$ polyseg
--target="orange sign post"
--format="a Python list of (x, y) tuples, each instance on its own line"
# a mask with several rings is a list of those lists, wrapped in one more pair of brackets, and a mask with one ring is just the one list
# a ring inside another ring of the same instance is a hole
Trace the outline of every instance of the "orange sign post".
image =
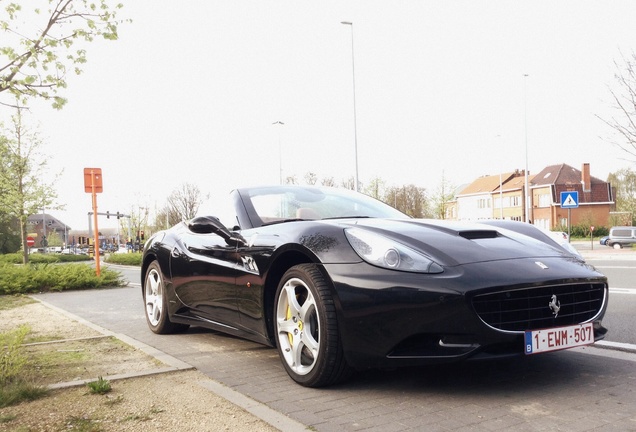
[(92, 193), (92, 200), (94, 228), (94, 247), (95, 255), (96, 275), (99, 277), (101, 273), (100, 267), (99, 238), (97, 206), (96, 194), (103, 192), (102, 181), (102, 175), (101, 168), (84, 168), (84, 181), (85, 193)]

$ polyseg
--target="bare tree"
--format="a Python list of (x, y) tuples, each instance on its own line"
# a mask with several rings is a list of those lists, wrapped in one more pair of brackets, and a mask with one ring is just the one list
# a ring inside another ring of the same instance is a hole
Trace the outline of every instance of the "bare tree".
[(388, 189), (385, 195), (384, 202), (392, 206), (411, 217), (418, 218), (429, 217), (427, 202), (426, 192), (424, 188), (418, 187), (412, 184), (399, 187), (393, 187)]
[(285, 184), (290, 185), (295, 185), (299, 184), (298, 181), (297, 177), (294, 173), (294, 175), (290, 175), (286, 177), (285, 182)]
[(316, 174), (312, 172), (309, 172), (305, 174), (304, 179), (306, 184), (309, 185), (314, 185), (316, 184), (318, 179)]
[(355, 179), (353, 176), (346, 179), (342, 179), (341, 182), (341, 186), (344, 188), (351, 190), (355, 190)]
[(321, 181), (321, 185), (327, 187), (335, 187), (336, 185), (336, 183), (333, 177), (326, 177), (328, 178), (323, 178)]
[(195, 185), (184, 183), (179, 188), (174, 190), (167, 199), (167, 211), (169, 224), (173, 225), (181, 221), (188, 220), (196, 216), (199, 208), (203, 201), (203, 198), (199, 188)]
[(615, 114), (608, 119), (604, 119), (597, 115), (597, 117), (614, 130), (618, 135), (618, 139), (610, 139), (609, 141), (633, 157), (632, 161), (636, 163), (636, 53), (632, 53), (631, 57), (627, 58), (623, 55), (621, 63), (615, 61), (615, 66), (617, 70), (615, 77), (617, 85), (617, 89), (610, 88), (610, 94), (614, 104)]

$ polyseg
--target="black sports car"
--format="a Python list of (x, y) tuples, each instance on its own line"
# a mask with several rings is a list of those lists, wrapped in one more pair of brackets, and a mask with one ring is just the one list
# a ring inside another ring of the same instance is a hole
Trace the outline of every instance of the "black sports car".
[(153, 235), (145, 244), (142, 268), (142, 291), (149, 328), (159, 334), (186, 330), (189, 324), (206, 327), (276, 347), (289, 376), (302, 385), (315, 387), (332, 384), (346, 378), (353, 369), (392, 367), (481, 358), (531, 354), (589, 344), (604, 337), (606, 330), (601, 323), (608, 301), (607, 278), (532, 225), (516, 222), (459, 223), (413, 219), (374, 199), (345, 189), (292, 186), (273, 186), (234, 190), (230, 195), (231, 208), (227, 221), (211, 216), (195, 218)]

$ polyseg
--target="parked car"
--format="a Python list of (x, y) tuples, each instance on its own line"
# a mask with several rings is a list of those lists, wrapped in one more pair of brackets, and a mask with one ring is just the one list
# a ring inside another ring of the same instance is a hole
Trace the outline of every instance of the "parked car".
[(626, 246), (630, 247), (636, 243), (636, 227), (630, 226), (618, 226), (610, 228), (609, 237), (605, 245), (612, 247), (616, 249), (620, 249)]
[(413, 219), (376, 199), (344, 189), (289, 185), (236, 189), (227, 197), (232, 217), (199, 216), (153, 235), (144, 246), (141, 291), (147, 324), (154, 333), (163, 334), (184, 331), (191, 325), (206, 327), (277, 348), (283, 367), (294, 381), (309, 388), (329, 385), (344, 380), (356, 369), (408, 366), (539, 353), (588, 344), (603, 338), (607, 331), (601, 323), (609, 300), (607, 278), (531, 224), (503, 220), (489, 224)]
[(606, 245), (609, 238), (609, 236), (604, 236), (602, 237), (601, 237), (599, 241), (600, 245)]

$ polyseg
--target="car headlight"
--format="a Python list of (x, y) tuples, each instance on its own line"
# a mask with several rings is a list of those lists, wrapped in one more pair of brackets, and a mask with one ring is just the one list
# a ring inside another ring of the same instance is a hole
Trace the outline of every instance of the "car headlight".
[(365, 230), (357, 228), (345, 229), (346, 236), (352, 247), (361, 258), (370, 264), (385, 268), (394, 270), (424, 273), (439, 273), (443, 272), (443, 268), (428, 257), (410, 248), (395, 241), (378, 234)]

